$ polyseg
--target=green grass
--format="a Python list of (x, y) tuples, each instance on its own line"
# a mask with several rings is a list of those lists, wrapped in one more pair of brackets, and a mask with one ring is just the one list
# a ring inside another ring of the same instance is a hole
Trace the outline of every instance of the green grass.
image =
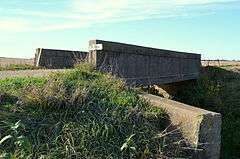
[(20, 77), (16, 77), (14, 78), (9, 78), (0, 80), (0, 88), (1, 92), (17, 95), (21, 94), (21, 91), (20, 91), (23, 87), (32, 86), (32, 85), (37, 86), (43, 86), (47, 81), (47, 79), (46, 78), (42, 78), (38, 77), (39, 78), (34, 77), (28, 78)]
[(11, 64), (3, 67), (0, 67), (0, 71), (1, 71), (14, 70), (12, 71), (17, 70), (31, 70), (38, 69), (40, 68), (32, 65), (24, 64)]
[(217, 67), (208, 67), (204, 68), (201, 78), (197, 82), (193, 82), (186, 85), (181, 88), (175, 97), (175, 99), (185, 103), (200, 107), (209, 110), (221, 113), (223, 117), (222, 130), (222, 158), (240, 158), (240, 71), (240, 67), (231, 67), (230, 66), (221, 68)]
[[(17, 78), (0, 80), (0, 149), (0, 158), (156, 158), (160, 156), (171, 152), (165, 144), (165, 139), (158, 136), (167, 126), (168, 121), (167, 116), (162, 109), (152, 107), (150, 104), (140, 98), (134, 90), (126, 87), (123, 82), (108, 75), (95, 71), (90, 66), (84, 65), (78, 68), (61, 73), (54, 74), (47, 78)], [(180, 154), (170, 154), (174, 156)]]

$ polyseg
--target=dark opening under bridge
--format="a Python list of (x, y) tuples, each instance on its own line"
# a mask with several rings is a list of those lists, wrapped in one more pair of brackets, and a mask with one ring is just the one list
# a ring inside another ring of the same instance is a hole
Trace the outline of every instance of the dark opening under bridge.
[[(91, 40), (89, 43), (89, 53), (84, 52), (78, 52), (76, 57), (76, 51), (53, 50), (47, 49), (36, 49), (43, 51), (40, 53), (36, 53), (35, 62), (40, 66), (51, 68), (67, 68), (70, 66), (68, 61), (80, 61), (73, 58), (81, 57), (81, 62), (83, 57), (87, 61), (95, 65), (98, 70), (111, 73), (125, 80), (127, 84), (132, 85), (144, 85), (165, 84), (178, 82), (195, 79), (199, 78), (201, 63), (201, 55), (199, 54), (188, 53), (166, 50), (133, 45), (114, 42), (105, 41), (101, 40)], [(63, 64), (59, 60), (60, 59), (67, 64)], [(57, 55), (61, 53), (61, 59)], [(81, 53), (84, 55), (80, 56)]]

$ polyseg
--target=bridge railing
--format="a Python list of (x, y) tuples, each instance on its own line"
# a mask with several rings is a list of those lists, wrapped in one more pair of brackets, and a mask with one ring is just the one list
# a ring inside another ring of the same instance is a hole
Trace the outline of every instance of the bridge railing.
[(134, 85), (143, 85), (164, 84), (178, 82), (188, 80), (196, 79), (199, 77), (201, 64), (201, 55), (199, 54), (188, 53), (166, 50), (139, 46), (127, 44), (106, 41), (100, 40), (91, 40), (89, 43), (89, 51), (88, 58), (89, 62), (93, 63), (98, 69), (102, 71), (109, 72), (125, 80), (127, 84)]

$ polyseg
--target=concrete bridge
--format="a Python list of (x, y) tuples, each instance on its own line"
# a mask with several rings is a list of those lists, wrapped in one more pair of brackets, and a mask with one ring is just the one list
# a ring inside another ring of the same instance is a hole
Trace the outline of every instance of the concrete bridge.
[(74, 62), (81, 61), (85, 60), (95, 65), (98, 70), (111, 73), (125, 80), (128, 85), (143, 85), (166, 84), (178, 82), (195, 79), (199, 77), (201, 62), (201, 55), (199, 54), (188, 53), (152, 48), (133, 45), (114, 42), (99, 40), (91, 40), (89, 43), (89, 52), (71, 51), (61, 50), (37, 49), (35, 60), (38, 66), (41, 66), (49, 68), (68, 68), (73, 66)]
[(172, 51), (139, 46), (127, 44), (106, 41), (100, 40), (91, 40), (89, 43), (89, 48), (88, 61), (96, 66), (97, 69), (101, 71), (110, 72), (115, 75), (125, 80), (127, 84), (134, 85), (146, 85), (163, 84), (179, 82), (188, 80), (197, 79), (200, 73), (201, 59), (201, 55), (199, 54), (188, 53)]
[[(0, 72), (0, 78), (5, 76), (6, 77), (10, 75), (17, 76), (29, 75), (30, 76), (44, 76), (53, 71), (64, 71), (59, 68), (65, 68), (73, 67), (74, 64), (80, 61), (87, 61), (95, 65), (98, 70), (102, 71), (109, 72), (125, 80), (130, 85), (154, 85), (171, 84), (176, 82), (185, 81), (198, 78), (200, 73), (201, 59), (201, 55), (197, 54), (179, 52), (167, 50), (157, 49), (139, 46), (98, 40), (91, 40), (89, 43), (89, 53), (85, 52), (60, 50), (42, 49), (38, 49), (35, 58), (36, 65), (48, 68), (58, 68), (57, 70), (40, 70), (17, 72), (4, 71)], [(188, 148), (194, 150), (193, 158), (206, 159), (216, 159), (220, 158), (221, 132), (221, 114), (201, 109), (181, 103), (149, 94), (144, 93), (139, 95), (140, 97), (145, 99), (150, 102), (153, 106), (164, 108), (170, 117), (171, 124), (170, 126), (176, 127), (180, 131), (184, 141), (190, 144)]]

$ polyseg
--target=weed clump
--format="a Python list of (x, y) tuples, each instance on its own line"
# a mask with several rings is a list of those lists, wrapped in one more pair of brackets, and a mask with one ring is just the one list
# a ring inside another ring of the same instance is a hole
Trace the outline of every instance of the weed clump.
[(125, 86), (124, 82), (109, 75), (98, 72), (88, 65), (80, 65), (75, 69), (67, 71), (63, 73), (56, 73), (47, 78), (35, 79), (29, 81), (25, 79), (9, 79), (0, 81), (0, 87), (1, 91), (17, 97), (17, 101), (11, 100), (0, 104), (0, 157), (31, 158), (156, 158), (168, 152), (169, 152), (164, 145), (164, 139), (157, 136), (167, 127), (167, 117), (165, 113), (162, 109), (151, 107), (149, 103), (140, 98), (135, 91)]

